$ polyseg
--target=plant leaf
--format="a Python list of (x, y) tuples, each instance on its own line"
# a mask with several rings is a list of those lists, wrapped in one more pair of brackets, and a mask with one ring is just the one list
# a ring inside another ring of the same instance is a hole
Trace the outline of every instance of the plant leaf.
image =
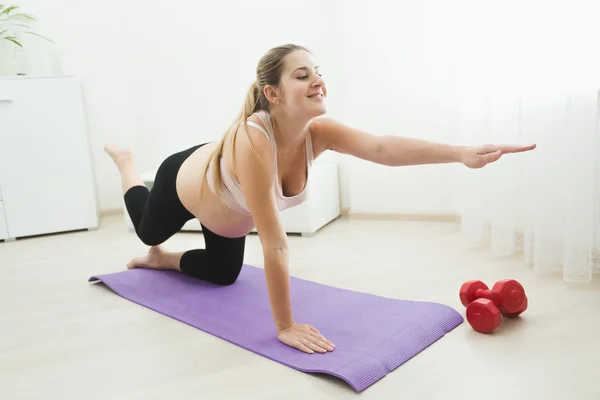
[(37, 22), (36, 18), (30, 15), (26, 14), (18, 13), (20, 14), (16, 14), (8, 15), (0, 21), (12, 21), (31, 22)]
[[(3, 10), (0, 14), (8, 14), (14, 10), (19, 9), (20, 7), (16, 5), (12, 5)], [(4, 7), (3, 5), (2, 7)]]
[(50, 39), (44, 36), (34, 32), (29, 31), (25, 31), (25, 33), (32, 35), (37, 36), (48, 41), (48, 42), (52, 43), (54, 42)]
[(23, 47), (18, 41), (16, 38), (12, 37), (6, 37), (3, 39), (10, 41), (14, 43), (20, 47)]
[(0, 35), (1, 35), (7, 32), (9, 30), (6, 29), (2, 31), (1, 30)]

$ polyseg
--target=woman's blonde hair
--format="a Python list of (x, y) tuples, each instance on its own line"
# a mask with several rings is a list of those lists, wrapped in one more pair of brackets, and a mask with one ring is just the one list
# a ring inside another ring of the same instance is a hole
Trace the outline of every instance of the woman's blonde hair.
[[(279, 85), (284, 64), (285, 57), (294, 51), (301, 50), (311, 52), (303, 46), (288, 44), (275, 47), (269, 50), (259, 61), (256, 71), (256, 78), (249, 89), (242, 109), (224, 135), (217, 144), (215, 149), (211, 154), (209, 158), (204, 171), (205, 177), (202, 192), (206, 188), (207, 180), (212, 179), (216, 184), (215, 190), (218, 197), (220, 198), (225, 188), (222, 178), (222, 174), (220, 161), (224, 153), (231, 157), (234, 171), (236, 170), (235, 163), (235, 145), (238, 129), (241, 124), (245, 124), (248, 118), (253, 114), (259, 111), (270, 111), (270, 104), (264, 93), (265, 86), (270, 85), (276, 87)], [(212, 177), (206, 176), (209, 166), (212, 168)]]

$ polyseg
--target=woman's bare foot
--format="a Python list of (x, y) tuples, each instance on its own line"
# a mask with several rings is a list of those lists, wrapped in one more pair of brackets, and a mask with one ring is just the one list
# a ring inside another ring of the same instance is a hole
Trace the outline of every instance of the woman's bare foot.
[(137, 267), (155, 269), (160, 269), (160, 265), (162, 250), (159, 246), (152, 246), (146, 255), (142, 257), (137, 257), (132, 259), (127, 265), (127, 269), (132, 269)]
[(113, 144), (104, 145), (104, 150), (108, 153), (118, 167), (120, 173), (123, 193), (124, 195), (132, 186), (144, 186), (144, 183), (137, 171), (133, 161), (133, 154), (131, 150), (127, 148), (121, 148)]
[(133, 161), (133, 154), (131, 150), (127, 148), (121, 148), (113, 144), (109, 144), (104, 146), (104, 150), (108, 153), (119, 168)]
[(162, 250), (160, 246), (152, 246), (146, 256), (134, 258), (127, 264), (127, 269), (140, 268), (144, 268), (164, 270), (173, 270), (180, 271), (179, 267), (179, 263), (182, 253), (169, 253)]

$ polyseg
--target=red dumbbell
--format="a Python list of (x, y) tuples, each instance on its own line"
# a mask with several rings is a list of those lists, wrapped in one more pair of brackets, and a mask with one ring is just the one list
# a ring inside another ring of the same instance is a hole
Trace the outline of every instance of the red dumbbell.
[(516, 312), (514, 313), (508, 313), (504, 314), (505, 317), (514, 318), (518, 316), (523, 313), (527, 309), (528, 305), (528, 300), (527, 296), (525, 296), (522, 304), (522, 308)]
[(491, 300), (483, 298), (479, 298), (469, 304), (466, 310), (466, 316), (467, 320), (474, 330), (481, 333), (490, 333), (500, 326), (502, 319), (501, 313), (497, 306), (493, 304)]
[(515, 317), (527, 309), (527, 299), (523, 286), (515, 280), (511, 279), (506, 279), (496, 282), (491, 291), (483, 282), (476, 280), (466, 282), (461, 286), (459, 294), (462, 304), (466, 307), (476, 300), (480, 298), (491, 300), (498, 308), (503, 315), (509, 317)]
[(490, 333), (496, 329), (502, 322), (502, 315), (512, 318), (518, 316), (527, 309), (528, 302), (523, 289), (519, 283), (513, 280), (504, 280), (496, 283), (491, 291), (488, 288), (482, 281), (470, 281), (463, 284), (460, 291), (460, 297), (462, 304), (467, 307), (466, 314), (467, 319), (474, 330), (483, 333)]

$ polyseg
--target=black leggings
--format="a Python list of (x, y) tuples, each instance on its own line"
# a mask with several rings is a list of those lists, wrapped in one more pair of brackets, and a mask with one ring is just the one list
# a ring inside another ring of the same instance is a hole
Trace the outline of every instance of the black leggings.
[[(198, 145), (184, 151), (176, 153), (168, 157), (160, 166), (156, 174), (154, 184), (151, 190), (141, 185), (130, 188), (124, 195), (125, 204), (138, 236), (144, 243), (150, 246), (159, 245), (179, 231), (187, 221), (195, 218), (182, 204), (177, 194), (176, 187), (176, 180), (179, 169), (186, 158), (203, 145)], [(245, 243), (245, 236), (237, 238), (228, 238), (215, 234), (201, 224), (206, 248), (190, 250), (183, 254), (179, 266), (182, 272), (188, 275), (220, 285), (229, 285), (235, 282), (241, 270), (244, 255)]]

